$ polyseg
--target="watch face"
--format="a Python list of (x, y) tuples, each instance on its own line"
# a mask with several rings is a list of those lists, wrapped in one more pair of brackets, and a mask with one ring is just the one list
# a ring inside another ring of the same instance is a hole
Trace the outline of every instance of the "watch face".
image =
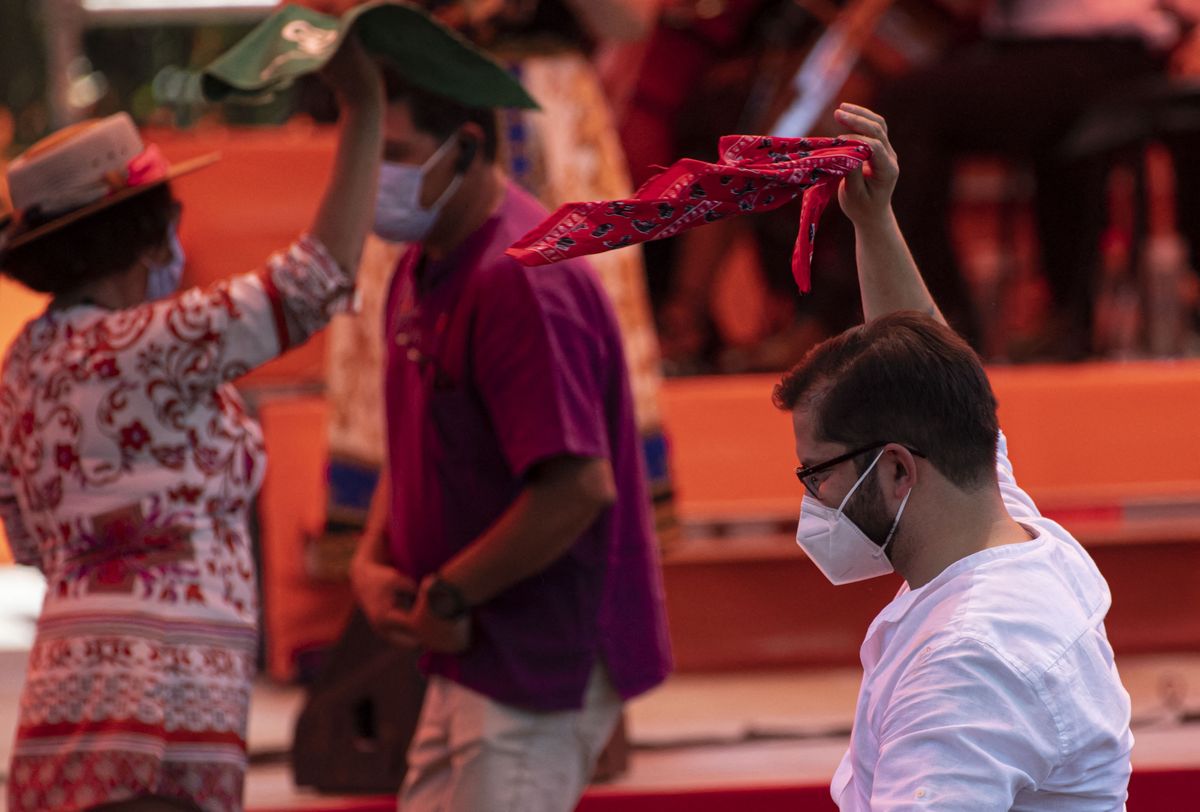
[(428, 593), (428, 601), (430, 609), (434, 614), (444, 619), (457, 619), (466, 613), (466, 605), (457, 589), (445, 581), (438, 580), (431, 584)]

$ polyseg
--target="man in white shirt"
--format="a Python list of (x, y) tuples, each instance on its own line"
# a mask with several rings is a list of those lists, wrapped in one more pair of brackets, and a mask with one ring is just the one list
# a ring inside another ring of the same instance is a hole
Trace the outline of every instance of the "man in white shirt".
[(832, 582), (840, 584), (897, 571), (907, 583), (871, 624), (861, 649), (864, 674), (850, 746), (833, 780), (832, 795), (842, 810), (1116, 810), (1124, 807), (1130, 770), (1129, 698), (1119, 679), (1103, 622), (1111, 601), (1108, 587), (1089, 556), (1067, 530), (1040, 515), (1032, 500), (1016, 485), (997, 421), (995, 399), (977, 355), (945, 323), (910, 256), (890, 206), (899, 171), (883, 118), (863, 108), (843, 104), (835, 115), (840, 124), (874, 149), (869, 165), (844, 180), (839, 201), (855, 227), (864, 323), (817, 346), (775, 388), (776, 405), (792, 412), (800, 479), (805, 490), (797, 541)]

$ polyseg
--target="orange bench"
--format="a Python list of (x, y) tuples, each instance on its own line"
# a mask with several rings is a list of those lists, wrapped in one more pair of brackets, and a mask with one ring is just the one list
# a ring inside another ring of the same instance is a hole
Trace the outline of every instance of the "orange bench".
[[(668, 380), (663, 403), (684, 540), (664, 551), (668, 606), (678, 665), (683, 670), (852, 663), (868, 621), (897, 589), (895, 578), (835, 588), (829, 585), (790, 540), (800, 502), (788, 416), (773, 409), (769, 395), (776, 376)], [(1200, 643), (1200, 439), (1189, 406), (1200, 402), (1200, 362), (990, 369), (1018, 478), (1047, 512), (1065, 522), (1091, 550), (1111, 584), (1116, 602), (1107, 627), (1118, 651), (1196, 650)], [(289, 675), (295, 653), (335, 635), (350, 602), (344, 585), (312, 582), (305, 574), (303, 536), (321, 527), (323, 450), (325, 403), (314, 396), (268, 400), (260, 409), (272, 459), (261, 503), (268, 633), (272, 674)]]
[[(1115, 602), (1106, 626), (1119, 652), (1194, 651), (1200, 648), (1200, 426), (1193, 417), (1200, 400), (1200, 361), (995, 368), (989, 370), (1016, 475), (1044, 512), (1067, 525), (1088, 548), (1109, 581)], [(856, 662), (858, 642), (871, 618), (892, 594), (899, 581), (886, 579), (834, 588), (827, 583), (791, 541), (802, 493), (790, 470), (796, 465), (788, 416), (772, 408), (769, 395), (778, 375), (734, 378), (677, 380), (665, 387), (663, 408), (672, 450), (673, 474), (686, 540), (667, 555), (665, 571), (673, 638), (680, 668), (699, 669)]]
[[(32, 293), (6, 277), (0, 277), (0, 355), (5, 350), (25, 322), (42, 310), (45, 306), (45, 297)], [(12, 556), (3, 533), (4, 528), (0, 527), (0, 566), (12, 563)]]
[[(1086, 523), (1079, 532), (1091, 542), (1127, 539), (1141, 534), (1194, 533), (1200, 520), (1200, 421), (1193, 417), (1200, 402), (1200, 361), (989, 368), (1017, 479), (1046, 513)], [(663, 392), (663, 410), (670, 437), (678, 510), (685, 524), (735, 527), (796, 516), (802, 491), (791, 472), (796, 464), (789, 418), (771, 405), (771, 391), (779, 375), (671, 380)]]

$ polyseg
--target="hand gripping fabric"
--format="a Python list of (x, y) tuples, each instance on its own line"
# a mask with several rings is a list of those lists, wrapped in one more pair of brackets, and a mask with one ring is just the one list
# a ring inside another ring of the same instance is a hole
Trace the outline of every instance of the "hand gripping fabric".
[(591, 254), (667, 237), (729, 216), (773, 210), (803, 195), (798, 235), (792, 257), (793, 276), (801, 292), (810, 291), (810, 271), (817, 220), (837, 189), (840, 179), (870, 158), (870, 146), (847, 138), (816, 138), (798, 139), (761, 136), (729, 135), (721, 138), (718, 164), (683, 158), (645, 183), (632, 198), (624, 200), (566, 203), (508, 249), (507, 253), (526, 266), (548, 264), (568, 258)]

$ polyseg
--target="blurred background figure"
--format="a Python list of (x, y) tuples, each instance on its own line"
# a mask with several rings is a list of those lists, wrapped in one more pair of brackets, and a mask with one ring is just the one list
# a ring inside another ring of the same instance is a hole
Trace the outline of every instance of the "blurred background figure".
[(898, 187), (895, 202), (897, 216), (928, 284), (950, 320), (975, 347), (1003, 354), (1007, 348), (986, 345), (984, 316), (993, 321), (1005, 307), (1001, 299), (986, 297), (976, 305), (949, 227), (956, 173), (963, 157), (997, 156), (1032, 172), (1038, 266), (1049, 288), (1051, 310), (1032, 352), (1043, 359), (1076, 360), (1093, 354), (1093, 309), (1101, 267), (1101, 240), (1109, 215), (1107, 184), (1113, 151), (1069, 139), (1087, 115), (1122, 91), (1144, 93), (1148, 83), (1163, 77), (1167, 53), (1181, 38), (1179, 14), (1157, 0), (997, 0), (982, 5), (977, 36), (931, 66), (904, 75), (881, 87), (875, 106), (889, 122), (890, 137), (904, 159), (903, 172), (909, 180)]
[[(621, 137), (635, 186), (640, 186), (661, 168), (683, 156), (715, 161), (717, 137), (735, 132), (743, 120), (744, 97), (752, 81), (747, 57), (756, 44), (752, 28), (776, 2), (769, 0), (667, 0), (651, 36), (635, 59), (613, 60), (605, 64), (607, 84), (616, 91)], [(674, 374), (710, 371), (722, 341), (708, 306), (711, 284), (726, 253), (724, 244), (738, 225), (722, 225), (688, 233), (679, 239), (645, 244), (649, 280), (667, 372)]]
[[(764, 133), (788, 136), (833, 135), (840, 131), (827, 112), (833, 96), (869, 102), (880, 82), (939, 56), (961, 12), (928, 2), (812, 2), (805, 0), (678, 0), (666, 4), (631, 88), (620, 106), (622, 138), (638, 184), (678, 156), (714, 160), (718, 137), (731, 133)], [(800, 297), (788, 269), (800, 208), (794, 204), (764, 215), (725, 221), (671, 240), (646, 245), (651, 287), (667, 374), (782, 370), (812, 344), (853, 324), (859, 317), (853, 274), (852, 237), (843, 218), (835, 213), (825, 216), (816, 246), (814, 290)], [(792, 109), (811, 108), (798, 130)]]
[[(1018, 361), (1188, 352), (1196, 283), (1188, 268), (1190, 216), (1195, 184), (1187, 182), (1195, 124), (1178, 125), (1197, 105), (1166, 78), (1188, 75), (1194, 0), (1086, 0), (1086, 14), (1056, 11), (1061, 2), (970, 0), (617, 0), (610, 3), (428, 0), (435, 13), (511, 64), (549, 112), (513, 115), (506, 130), (505, 164), (545, 204), (619, 193), (611, 185), (626, 174), (620, 152), (610, 148), (612, 125), (618, 124), (632, 186), (679, 156), (714, 159), (716, 138), (729, 132), (768, 132), (831, 87), (843, 97), (884, 108), (909, 146), (905, 171), (928, 178), (918, 191), (902, 192), (897, 206), (951, 319), (989, 359)], [(858, 317), (850, 276), (852, 239), (837, 213), (827, 216), (818, 248), (814, 294), (802, 298), (792, 290), (785, 262), (796, 220), (792, 207), (773, 214), (718, 226), (644, 247), (648, 272), (639, 269), (643, 248), (597, 260), (619, 310), (648, 448), (655, 448), (659, 350), (670, 374), (778, 370), (813, 341), (844, 328)], [(13, 112), (15, 143), (28, 143), (60, 115), (102, 114), (126, 106), (140, 122), (191, 124), (218, 117), (202, 106), (185, 66), (201, 64), (246, 32), (255, 18), (246, 12), (209, 13), (198, 26), (177, 13), (140, 14), (135, 25), (117, 25), (91, 11), (82, 23), (73, 3), (40, 5), (0, 0), (7, 26), (23, 33), (4, 54), (0, 83)], [(329, 367), (340, 396), (333, 437), (348, 459), (373, 456), (379, 423), (372, 375), (359, 376), (338, 362)], [(296, 108), (296, 97), (282, 94), (266, 105), (231, 107), (219, 115), (231, 123), (280, 123)], [(366, 320), (377, 324), (372, 268), (390, 268), (396, 249), (371, 241), (363, 283)], [(357, 331), (337, 325), (334, 352), (374, 358), (379, 350)], [(854, 41), (839, 69), (801, 82), (849, 29)], [(1144, 111), (1142, 130), (1131, 143), (1127, 124), (1095, 128), (1096, 121), (1126, 121)], [(825, 136), (837, 130), (820, 110), (805, 132)], [(356, 4), (348, 0), (312, 0), (308, 5), (336, 14)], [(1008, 67), (1019, 62), (1039, 81), (1006, 81)], [(299, 108), (318, 114), (329, 106), (310, 99), (301, 82)], [(67, 77), (46, 89), (46, 74)], [(71, 52), (72, 30), (83, 46)]]
[[(905, 175), (920, 181), (901, 185), (897, 213), (951, 321), (986, 355), (997, 360), (1058, 360), (1139, 353), (1174, 355), (1184, 351), (1195, 284), (1174, 227), (1190, 234), (1194, 173), (1189, 170), (1200, 105), (1186, 81), (1193, 4), (1135, 0), (937, 3), (913, 0), (668, 2), (619, 110), (623, 138), (636, 182), (646, 180), (657, 166), (683, 155), (712, 160), (717, 137), (728, 132), (834, 135), (824, 99), (831, 93), (883, 109), (906, 156)], [(775, 214), (722, 224), (646, 247), (652, 296), (668, 375), (779, 369), (817, 339), (841, 330), (858, 317), (849, 278), (854, 244), (840, 216), (828, 216), (818, 243), (814, 294), (797, 298), (784, 271), (795, 213), (785, 208)]]

